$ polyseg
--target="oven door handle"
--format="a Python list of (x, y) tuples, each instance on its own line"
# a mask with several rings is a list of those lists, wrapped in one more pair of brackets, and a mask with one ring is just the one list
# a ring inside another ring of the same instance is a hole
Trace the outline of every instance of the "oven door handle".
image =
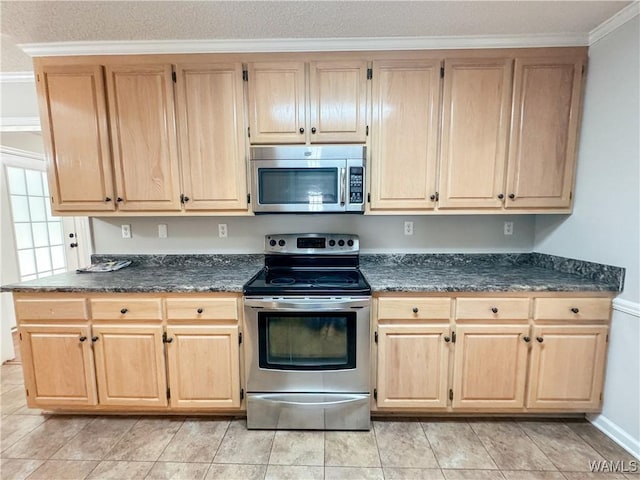
[(268, 300), (245, 299), (245, 306), (256, 309), (284, 311), (343, 311), (347, 309), (361, 309), (369, 306), (370, 303), (368, 299), (356, 300), (324, 300), (316, 299), (309, 301), (298, 300), (294, 301)]
[(286, 394), (252, 394), (252, 397), (262, 402), (284, 405), (290, 405), (300, 407), (337, 407), (341, 405), (357, 402), (361, 402), (363, 399), (367, 399), (367, 394), (345, 394), (335, 395), (335, 400), (315, 401), (312, 400), (318, 397), (331, 398), (333, 395), (313, 395), (311, 401), (295, 401), (290, 399), (291, 397)]

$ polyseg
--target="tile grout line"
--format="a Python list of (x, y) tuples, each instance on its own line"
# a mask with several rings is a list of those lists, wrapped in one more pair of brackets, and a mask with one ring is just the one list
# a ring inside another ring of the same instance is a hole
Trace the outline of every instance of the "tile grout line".
[[(497, 464), (484, 444), (473, 428), (469, 420), (465, 420), (465, 422), (486, 453), (493, 464), (496, 468), (494, 469), (499, 471), (501, 470), (500, 469), (500, 468)], [(504, 476), (501, 472), (500, 473), (504, 478)]]
[(210, 463), (212, 466), (215, 462), (215, 458), (217, 455), (224, 440), (233, 421), (233, 416), (228, 422), (227, 426), (215, 451)]
[(553, 464), (556, 469), (556, 471), (561, 472), (558, 466), (544, 451), (540, 445), (536, 442), (534, 438), (531, 437), (518, 421), (514, 422), (518, 427), (529, 440), (534, 444), (549, 461)]
[(375, 442), (376, 452), (377, 452), (380, 465), (380, 470), (381, 468), (383, 475), (383, 479), (384, 477), (384, 473), (382, 460), (380, 452), (380, 450), (377, 439), (377, 434), (375, 428), (375, 424), (372, 420), (371, 423), (371, 430), (373, 430), (374, 442)]
[[(2, 453), (3, 453), (14, 445), (28, 435), (34, 431), (34, 430), (42, 425), (50, 419), (50, 418), (51, 417), (47, 418), (42, 422), (26, 432), (9, 445), (8, 445), (0, 450), (0, 458), (2, 458)], [(14, 416), (14, 414), (9, 414), (11, 415), (7, 415), (7, 417), (12, 416)]]
[(433, 448), (423, 424), (423, 423), (420, 418), (417, 418), (418, 421), (429, 446), (430, 450), (432, 451), (433, 455), (439, 469), (444, 477), (444, 473), (437, 456), (435, 451)]

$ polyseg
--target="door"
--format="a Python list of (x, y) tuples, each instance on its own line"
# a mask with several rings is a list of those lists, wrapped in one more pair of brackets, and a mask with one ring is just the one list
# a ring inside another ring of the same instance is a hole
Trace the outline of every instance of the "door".
[(161, 325), (93, 325), (93, 334), (96, 339), (94, 347), (100, 404), (118, 406), (163, 407), (167, 405), (166, 379)]
[(240, 408), (239, 348), (238, 335), (238, 325), (167, 326), (167, 350), (171, 396), (170, 403), (172, 408)]
[(180, 198), (178, 160), (173, 93), (172, 68), (169, 64), (153, 65), (116, 65), (107, 67), (107, 85), (109, 97), (109, 110), (117, 191), (118, 210), (127, 211), (181, 210)]
[(242, 65), (238, 63), (226, 64), (209, 64), (177, 65), (176, 99), (182, 165), (184, 204), (184, 210), (246, 211), (248, 207), (244, 139)]
[(24, 325), (19, 328), (20, 340), (28, 397), (28, 405), (33, 408), (85, 406), (97, 404), (97, 396), (93, 354), (91, 350), (89, 327), (85, 325)]
[(68, 66), (44, 66), (37, 75), (43, 134), (49, 160), (49, 182), (54, 213), (73, 211), (114, 211), (115, 203), (112, 175), (111, 153), (107, 123), (106, 101), (102, 67), (91, 65), (72, 65)]
[(322, 143), (341, 142), (364, 143), (366, 139), (367, 72), (367, 63), (363, 61), (353, 61), (349, 62), (311, 62), (310, 67), (310, 143)]
[(378, 326), (378, 359), (377, 402), (378, 408), (445, 408), (447, 404), (447, 392), (449, 353), (449, 325), (432, 325), (431, 324), (384, 324)]
[(508, 174), (506, 208), (568, 208), (571, 204), (571, 191), (573, 182), (582, 90), (582, 71), (584, 63), (583, 58), (517, 58), (515, 62), (513, 118), (511, 132)]
[(440, 60), (410, 60), (404, 61), (373, 61), (373, 103), (371, 173), (371, 210), (377, 211), (390, 210), (421, 210), (434, 208), (436, 197), (436, 170), (440, 92)]
[(457, 408), (476, 408), (489, 409), (522, 408), (524, 405), (528, 347), (530, 341), (528, 325), (458, 325), (456, 332), (457, 336), (455, 352), (452, 407)]
[(535, 326), (531, 358), (530, 383), (527, 407), (532, 408), (573, 409), (582, 411), (600, 408), (605, 365), (607, 326)]
[(267, 62), (248, 64), (248, 100), (249, 108), (250, 140), (251, 144), (277, 143), (284, 143), (293, 144), (306, 142), (305, 130), (307, 119), (305, 87), (305, 64), (301, 62)]
[(512, 68), (513, 60), (504, 58), (490, 59), (445, 59), (442, 139), (439, 188), (439, 208), (501, 208), (505, 197), (504, 186), (506, 171), (508, 131), (510, 123)]

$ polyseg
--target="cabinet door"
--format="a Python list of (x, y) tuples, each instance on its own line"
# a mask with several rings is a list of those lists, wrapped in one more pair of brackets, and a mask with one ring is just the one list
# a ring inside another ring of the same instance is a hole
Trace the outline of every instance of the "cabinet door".
[(177, 147), (171, 64), (137, 66), (107, 66), (107, 76), (111, 129), (119, 210), (129, 211), (162, 210), (181, 210)]
[(501, 208), (505, 196), (504, 183), (506, 173), (507, 149), (511, 102), (512, 59), (461, 59), (445, 60), (443, 111), (443, 124), (439, 188), (439, 208)]
[(305, 88), (305, 64), (301, 62), (269, 62), (265, 63), (248, 63), (248, 91), (250, 134), (250, 140), (251, 144), (272, 143), (305, 143), (306, 139), (305, 131), (307, 118)]
[(371, 173), (371, 210), (421, 210), (435, 208), (436, 163), (438, 132), (438, 113), (440, 102), (440, 60), (374, 61), (373, 66), (373, 103)]
[(79, 211), (111, 211), (115, 209), (111, 158), (102, 67), (90, 65), (68, 66), (45, 66), (37, 73), (43, 134), (47, 149), (49, 182), (54, 212)]
[(94, 344), (100, 405), (158, 407), (167, 406), (166, 377), (161, 325), (93, 325), (93, 335), (98, 337)]
[(310, 143), (347, 142), (366, 142), (367, 67), (366, 61), (352, 61), (350, 62), (313, 62), (310, 66)]
[(596, 409), (601, 405), (601, 396), (603, 384), (606, 350), (606, 338), (608, 326), (543, 326), (535, 327), (531, 359), (530, 385), (527, 406), (531, 408), (574, 409), (582, 411)]
[(529, 331), (529, 325), (459, 325), (456, 331), (456, 336), (452, 407), (457, 408), (478, 408), (485, 409), (520, 408), (524, 406), (527, 352), (529, 344), (525, 341)]
[(167, 345), (171, 397), (170, 402), (172, 408), (240, 408), (239, 346), (237, 325), (202, 326), (167, 326), (167, 334), (170, 341)]
[(447, 403), (447, 388), (449, 348), (445, 338), (449, 333), (449, 325), (428, 325), (427, 324), (399, 324), (378, 325), (378, 354), (377, 405), (381, 408), (445, 408)]
[(28, 403), (30, 407), (67, 407), (96, 405), (97, 398), (93, 356), (91, 349), (91, 341), (88, 326), (77, 325), (73, 326), (63, 325), (50, 326), (46, 325), (22, 325), (19, 330), (21, 341), (20, 345), (28, 395)]
[(506, 208), (570, 208), (574, 171), (577, 137), (580, 115), (583, 58), (528, 58), (515, 60), (513, 121), (511, 131)]
[(176, 96), (183, 179), (183, 192), (185, 196), (185, 210), (217, 210), (221, 211), (248, 210), (244, 140), (242, 64), (232, 64), (176, 65)]

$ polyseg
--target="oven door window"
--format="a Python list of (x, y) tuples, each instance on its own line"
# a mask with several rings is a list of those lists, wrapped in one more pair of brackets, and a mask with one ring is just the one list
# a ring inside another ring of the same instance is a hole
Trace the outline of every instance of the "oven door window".
[(334, 370), (353, 369), (356, 365), (356, 316), (354, 312), (308, 313), (296, 313), (260, 312), (258, 316), (259, 338), (259, 368), (282, 370)]
[(338, 204), (338, 189), (339, 177), (338, 168), (260, 168), (258, 172), (259, 192), (259, 204)]

